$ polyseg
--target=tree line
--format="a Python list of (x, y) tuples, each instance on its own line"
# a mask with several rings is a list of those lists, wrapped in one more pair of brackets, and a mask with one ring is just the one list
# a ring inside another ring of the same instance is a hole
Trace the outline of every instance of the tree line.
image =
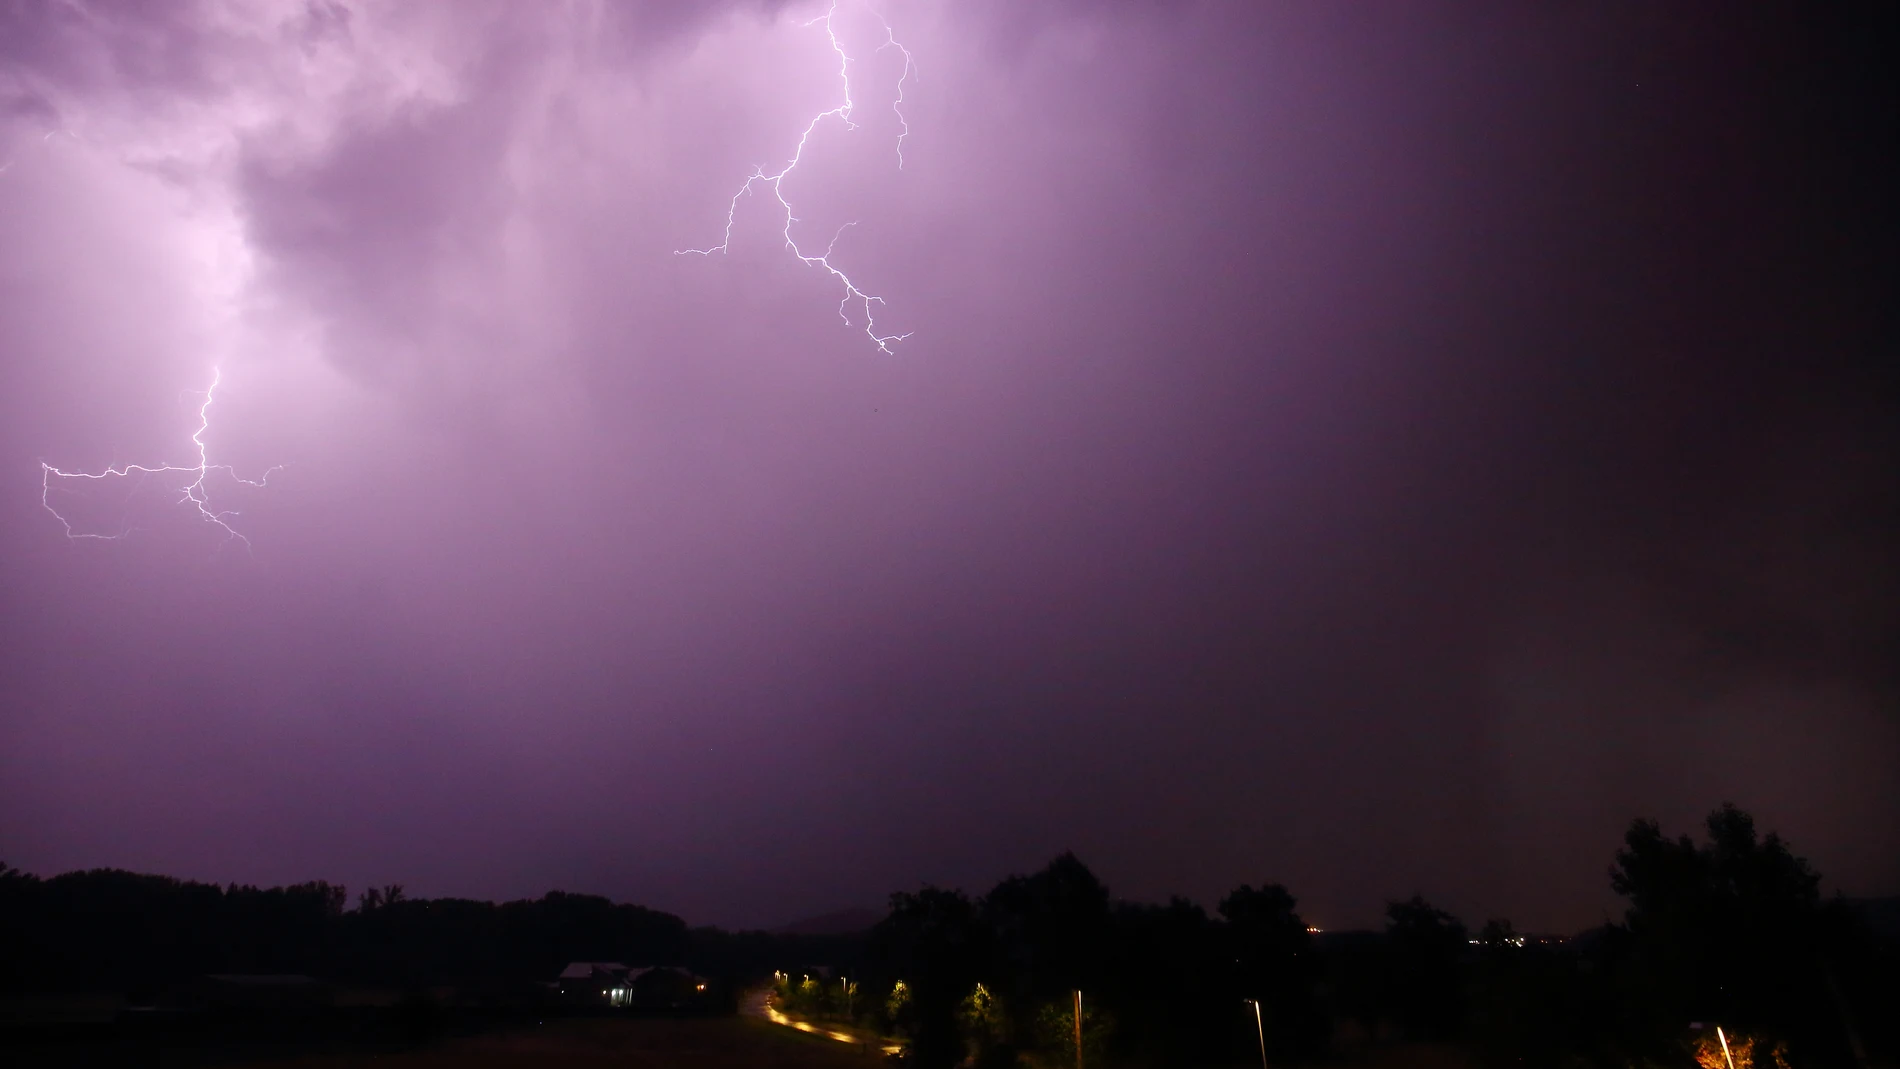
[(688, 941), (688, 928), (678, 917), (597, 897), (556, 892), (535, 900), (495, 903), (455, 899), (409, 899), (400, 885), (366, 891), (349, 910), (344, 887), (319, 881), (274, 888), (218, 885), (114, 870), (89, 870), (40, 879), (9, 869), (0, 872), (0, 986), (11, 992), (51, 993), (108, 990), (147, 997), (190, 977), (224, 973), (307, 974), (341, 982), (405, 987), (551, 977), (573, 957), (618, 955), (678, 960)]
[[(863, 936), (797, 936), (688, 927), (679, 917), (594, 896), (560, 893), (507, 903), (408, 898), (399, 885), (368, 890), (351, 905), (343, 887), (320, 882), (260, 890), (98, 869), (40, 879), (0, 865), (0, 987), (11, 993), (115, 990), (136, 998), (204, 973), (304, 973), (343, 984), (504, 992), (547, 980), (574, 960), (683, 965), (736, 986), (772, 980), (781, 1009), (900, 1037), (919, 1066), (1072, 1064), (1078, 992), (1086, 1064), (1229, 1065), (1315, 1061), (1348, 1043), (1458, 1042), (1496, 1066), (1685, 1066), (1699, 1059), (1708, 1069), (1853, 1066), (1895, 1057), (1889, 1026), (1900, 1004), (1900, 951), (1843, 900), (1823, 900), (1814, 868), (1730, 805), (1710, 815), (1703, 840), (1668, 836), (1652, 821), (1633, 822), (1608, 872), (1628, 908), (1622, 922), (1555, 941), (1523, 936), (1501, 918), (1474, 928), (1419, 897), (1390, 903), (1382, 931), (1315, 933), (1299, 915), (1296, 898), (1281, 884), (1239, 885), (1210, 912), (1180, 897), (1161, 905), (1117, 901), (1081, 860), (1065, 853), (1038, 872), (1006, 878), (980, 897), (937, 887), (893, 894), (887, 916)], [(1717, 1024), (1730, 1049), (1715, 1049)]]
[[(1211, 914), (1183, 899), (1160, 905), (1116, 902), (1080, 860), (1065, 854), (1038, 873), (1006, 879), (980, 898), (938, 888), (896, 895), (869, 944), (858, 1004), (870, 1025), (905, 1035), (923, 1064), (1015, 1065), (1027, 1054), (1047, 1064), (1069, 1064), (1075, 1042), (1074, 993), (1082, 992), (1084, 1053), (1087, 1064), (1259, 1064), (1316, 1061), (1351, 1035), (1358, 1042), (1456, 1042), (1497, 1066), (1687, 1066), (1699, 1060), (1709, 1069), (1865, 1065), (1896, 1054), (1888, 1026), (1900, 1012), (1900, 952), (1844, 900), (1823, 901), (1817, 873), (1776, 835), (1761, 836), (1748, 813), (1726, 805), (1708, 817), (1704, 841), (1666, 836), (1655, 822), (1634, 821), (1609, 871), (1611, 887), (1628, 903), (1624, 922), (1561, 939), (1520, 935), (1507, 919), (1491, 919), (1475, 930), (1419, 897), (1390, 903), (1380, 932), (1317, 933), (1301, 919), (1294, 896), (1280, 885), (1239, 886)], [(781, 982), (780, 999), (796, 1010), (806, 992)]]
[(575, 960), (689, 967), (709, 975), (742, 979), (760, 974), (788, 955), (805, 961), (849, 958), (851, 939), (694, 929), (676, 915), (591, 895), (553, 891), (541, 897), (500, 903), (452, 898), (411, 898), (400, 885), (367, 889), (350, 902), (345, 887), (320, 881), (270, 888), (215, 884), (109, 869), (77, 871), (42, 879), (0, 863), (0, 995), (116, 992), (137, 1003), (155, 1000), (201, 976), (223, 974), (302, 974), (337, 984), (411, 991), (448, 987), (501, 1004), (520, 1000)]

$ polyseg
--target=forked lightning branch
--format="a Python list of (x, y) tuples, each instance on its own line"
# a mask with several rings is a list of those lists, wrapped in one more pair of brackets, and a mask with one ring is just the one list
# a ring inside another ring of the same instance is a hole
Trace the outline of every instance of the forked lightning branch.
[[(909, 333), (879, 333), (874, 310), (885, 303), (884, 298), (867, 292), (832, 260), (839, 238), (852, 223), (847, 223), (835, 232), (822, 253), (808, 252), (792, 233), (799, 219), (785, 189), (785, 180), (796, 171), (815, 132), (828, 121), (835, 120), (849, 130), (857, 129), (851, 77), (852, 60), (838, 36), (836, 25), (839, 4), (834, 0), (825, 14), (806, 23), (806, 27), (822, 26), (837, 57), (842, 100), (834, 106), (813, 116), (800, 135), (789, 161), (774, 173), (760, 166), (743, 182), (730, 201), (721, 243), (710, 247), (676, 250), (676, 255), (708, 255), (728, 252), (733, 238), (733, 229), (741, 202), (758, 188), (768, 189), (782, 212), (781, 234), (785, 248), (803, 263), (826, 271), (843, 289), (837, 312), (848, 327), (854, 324), (853, 311), (862, 316), (864, 332), (882, 352), (891, 353), (892, 345), (909, 337)], [(903, 168), (903, 141), (910, 131), (902, 110), (905, 82), (916, 75), (912, 54), (898, 42), (889, 24), (878, 14), (885, 38), (876, 51), (895, 49), (903, 58), (892, 104), (899, 126), (896, 149), (898, 168)]]
[(126, 522), (113, 532), (82, 531), (59, 507), (64, 498), (87, 485), (111, 480), (148, 479), (170, 475), (188, 477), (182, 486), (173, 488), (177, 504), (191, 506), (203, 521), (222, 530), (225, 544), (235, 540), (249, 549), (250, 541), (229, 522), (239, 515), (236, 510), (213, 507), (208, 481), (214, 473), (238, 484), (261, 488), (282, 466), (273, 466), (255, 480), (239, 477), (230, 465), (210, 463), (206, 436), (210, 426), (210, 414), (222, 373), (215, 369), (198, 410), (198, 427), (189, 438), (197, 453), (195, 465), (162, 464), (155, 466), (135, 464), (106, 468), (97, 472), (67, 471), (42, 461), (42, 504), (61, 524), (69, 540), (120, 540), (140, 528)]

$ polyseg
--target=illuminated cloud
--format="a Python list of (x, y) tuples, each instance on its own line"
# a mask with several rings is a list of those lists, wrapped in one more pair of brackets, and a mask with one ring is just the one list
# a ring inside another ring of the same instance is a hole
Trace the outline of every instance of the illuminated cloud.
[[(1884, 280), (1856, 236), (1895, 183), (1790, 80), (1691, 18), (1518, 6), (1482, 18), (1409, 8), (1380, 19), (1338, 7), (897, 1), (878, 7), (922, 74), (910, 77), (874, 17), (843, 5), (857, 131), (826, 120), (786, 184), (799, 249), (828, 259), (883, 305), (839, 304), (840, 280), (786, 251), (782, 208), (755, 179), (724, 243), (723, 218), (746, 175), (776, 173), (841, 87), (821, 3), (42, 2), (0, 5), (0, 688), (0, 836), (16, 866), (125, 865), (219, 880), (332, 879), (476, 895), (595, 889), (711, 920), (774, 924), (926, 881), (978, 887), (1074, 848), (1123, 893), (1212, 897), (1239, 880), (1284, 879), (1331, 929), (1375, 919), (1384, 896), (1413, 891), (1541, 929), (1601, 915), (1603, 849), (1636, 811), (1679, 825), (1733, 797), (1857, 887), (1891, 878), (1896, 753), (1888, 653), (1896, 585), (1885, 521), (1894, 445), (1853, 351), (1875, 351)], [(140, 535), (73, 543), (41, 506), (46, 463), (67, 471), (183, 466), (132, 498), (66, 493), (78, 530)], [(191, 435), (217, 369), (205, 462), (251, 477), (283, 464), (265, 491), (207, 479), (209, 509), (237, 508), (254, 553), (205, 551), (225, 538), (177, 495), (200, 468)]]

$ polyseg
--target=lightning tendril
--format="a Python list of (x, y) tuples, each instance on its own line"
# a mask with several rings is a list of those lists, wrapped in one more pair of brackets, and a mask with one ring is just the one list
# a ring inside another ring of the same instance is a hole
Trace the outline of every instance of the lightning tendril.
[(241, 478), (230, 465), (209, 463), (206, 436), (210, 426), (210, 412), (221, 377), (220, 371), (214, 367), (211, 383), (204, 390), (204, 399), (198, 410), (199, 424), (190, 439), (196, 448), (197, 464), (189, 466), (166, 464), (155, 466), (128, 464), (121, 467), (108, 467), (98, 472), (65, 471), (42, 461), (42, 506), (61, 523), (68, 540), (119, 540), (139, 529), (128, 525), (116, 533), (100, 533), (77, 530), (69, 519), (55, 507), (53, 495), (62, 480), (82, 480), (97, 481), (174, 473), (188, 474), (193, 477), (179, 492), (178, 504), (191, 504), (204, 521), (224, 531), (224, 544), (240, 541), (248, 551), (251, 546), (249, 539), (226, 521), (240, 514), (234, 510), (213, 510), (205, 482), (212, 472), (222, 472), (236, 482), (258, 488), (266, 486), (271, 475), (283, 469), (283, 465), (272, 466), (256, 480)]
[[(852, 61), (838, 37), (834, 23), (838, 13), (839, 0), (832, 0), (824, 15), (805, 22), (804, 27), (822, 25), (839, 62), (838, 72), (842, 88), (842, 102), (814, 116), (805, 128), (789, 161), (778, 172), (768, 174), (763, 166), (755, 169), (730, 200), (722, 241), (711, 247), (675, 250), (675, 255), (709, 255), (728, 252), (739, 203), (758, 186), (768, 187), (783, 211), (782, 235), (785, 247), (803, 263), (824, 269), (843, 286), (843, 294), (837, 309), (846, 326), (853, 325), (849, 309), (854, 303), (861, 308), (865, 320), (864, 331), (882, 353), (892, 353), (892, 345), (909, 337), (910, 333), (880, 334), (876, 325), (873, 305), (884, 306), (885, 298), (868, 293), (830, 260), (840, 236), (856, 221), (841, 225), (822, 254), (807, 253), (792, 235), (792, 227), (799, 219), (785, 194), (783, 182), (798, 167), (813, 133), (828, 120), (836, 119), (850, 131), (859, 127), (852, 117), (855, 107), (849, 75)], [(895, 143), (899, 170), (904, 166), (903, 144), (910, 131), (903, 111), (905, 82), (917, 74), (912, 54), (896, 39), (894, 31), (882, 14), (874, 11), (883, 27), (886, 39), (875, 51), (895, 48), (904, 59), (892, 106), (901, 129)]]

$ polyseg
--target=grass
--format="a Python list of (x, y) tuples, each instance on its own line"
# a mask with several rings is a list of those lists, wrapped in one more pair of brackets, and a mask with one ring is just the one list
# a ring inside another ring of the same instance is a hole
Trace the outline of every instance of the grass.
[(882, 1069), (885, 1060), (872, 1048), (842, 1043), (750, 1017), (685, 1019), (550, 1019), (543, 1023), (413, 1043), (327, 1031), (262, 1037), (249, 1032), (142, 1036), (76, 1034), (35, 1040), (0, 1033), (0, 1064), (10, 1069), (147, 1069), (544, 1069), (874, 1069)]
[(320, 1055), (251, 1063), (257, 1069), (522, 1069), (549, 1067), (564, 1069), (760, 1069), (864, 1069), (884, 1062), (864, 1049), (744, 1017), (684, 1020), (552, 1020), (542, 1025), (518, 1031), (451, 1040), (413, 1050), (391, 1053)]

